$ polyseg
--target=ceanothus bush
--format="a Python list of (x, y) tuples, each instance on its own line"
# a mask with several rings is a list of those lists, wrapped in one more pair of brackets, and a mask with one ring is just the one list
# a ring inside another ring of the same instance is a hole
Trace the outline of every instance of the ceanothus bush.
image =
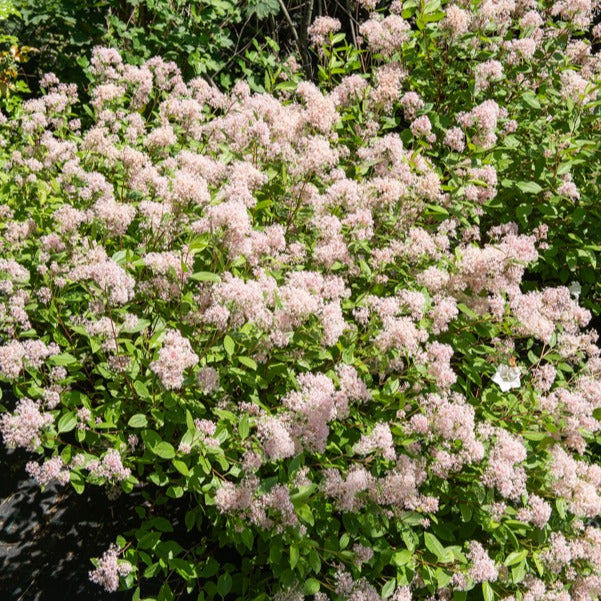
[[(482, 1), (451, 4), (392, 2), (390, 14), (374, 14), (360, 26), (364, 47), (346, 46), (334, 20), (318, 21), (309, 30), (321, 63), (321, 85), (299, 80), (293, 60), (284, 65), (270, 93), (254, 93), (241, 81), (228, 96), (199, 78), (185, 83), (175, 65), (156, 58), (140, 66), (126, 65), (116, 50), (96, 48), (91, 61), (92, 83), (83, 123), (73, 115), (77, 91), (48, 74), (42, 83), (46, 94), (23, 104), (21, 113), (1, 126), (9, 169), (3, 173), (0, 236), (0, 376), (18, 399), (0, 417), (3, 443), (32, 452), (26, 471), (43, 486), (56, 481), (81, 493), (86, 486), (104, 486), (109, 497), (140, 491), (139, 528), (124, 533), (96, 562), (89, 578), (109, 591), (133, 587), (135, 598), (167, 600), (194, 593), (195, 598), (361, 601), (422, 599), (590, 600), (601, 593), (601, 467), (595, 454), (601, 414), (601, 351), (575, 287), (532, 285), (526, 274), (548, 248), (551, 234), (543, 223), (492, 222), (499, 188), (536, 193), (536, 164), (532, 180), (509, 180), (507, 154), (550, 141), (522, 123), (526, 110), (561, 102), (592, 123), (596, 115), (598, 61), (578, 32), (591, 24), (591, 2)], [(557, 157), (553, 194), (576, 198), (578, 181)], [(545, 52), (564, 65), (558, 76), (544, 70)], [(148, 578), (163, 582), (157, 597), (144, 596)], [(541, 152), (564, 156), (559, 140)]]

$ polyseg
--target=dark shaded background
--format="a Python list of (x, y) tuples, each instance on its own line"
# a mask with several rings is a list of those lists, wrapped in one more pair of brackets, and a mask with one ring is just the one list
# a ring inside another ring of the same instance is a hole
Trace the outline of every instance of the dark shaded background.
[(132, 591), (108, 593), (88, 580), (88, 573), (93, 567), (89, 558), (102, 555), (118, 534), (136, 525), (138, 518), (132, 511), (131, 499), (126, 504), (127, 496), (109, 502), (103, 489), (91, 488), (78, 496), (70, 486), (49, 486), (43, 493), (37, 484), (27, 476), (24, 466), (32, 457), (23, 451), (7, 451), (0, 443), (0, 600), (5, 601), (71, 601), (83, 599), (90, 601), (118, 601), (131, 599)]

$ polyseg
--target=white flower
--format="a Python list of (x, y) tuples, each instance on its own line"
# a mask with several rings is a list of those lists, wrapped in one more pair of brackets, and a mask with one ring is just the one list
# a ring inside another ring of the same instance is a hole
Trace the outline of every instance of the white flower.
[(568, 287), (569, 293), (570, 291), (571, 296), (578, 300), (582, 290), (582, 288), (578, 281), (573, 281)]
[(514, 367), (507, 365), (499, 365), (495, 373), (492, 378), (492, 381), (499, 385), (501, 391), (506, 392), (512, 388), (520, 388), (520, 375), (521, 371), (519, 367)]

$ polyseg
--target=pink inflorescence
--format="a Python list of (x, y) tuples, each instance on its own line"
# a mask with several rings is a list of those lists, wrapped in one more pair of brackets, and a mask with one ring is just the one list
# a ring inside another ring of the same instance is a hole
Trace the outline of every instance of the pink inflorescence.
[(184, 380), (184, 371), (198, 363), (198, 356), (192, 349), (190, 342), (186, 339), (176, 330), (168, 330), (165, 335), (163, 347), (159, 353), (158, 359), (150, 364), (152, 371), (156, 373), (164, 387), (168, 389), (177, 389), (182, 387)]
[(119, 560), (119, 550), (115, 545), (111, 545), (104, 553), (101, 558), (97, 560), (98, 564), (96, 568), (89, 572), (89, 577), (92, 582), (101, 586), (108, 592), (116, 592), (119, 586), (119, 578), (126, 576), (132, 572), (134, 568), (129, 562)]
[(22, 447), (33, 451), (41, 442), (40, 436), (43, 429), (51, 425), (54, 421), (53, 416), (49, 413), (41, 411), (40, 404), (28, 398), (25, 398), (18, 401), (17, 406), (14, 413), (5, 413), (0, 416), (0, 430), (5, 444), (10, 447)]

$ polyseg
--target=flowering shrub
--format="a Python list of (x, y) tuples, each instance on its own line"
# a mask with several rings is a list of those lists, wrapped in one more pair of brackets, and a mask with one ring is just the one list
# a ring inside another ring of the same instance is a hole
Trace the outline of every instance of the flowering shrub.
[[(529, 287), (550, 281), (567, 285), (574, 281), (582, 285), (584, 305), (591, 309), (599, 305), (601, 290), (596, 276), (597, 254), (601, 246), (597, 191), (601, 182), (599, 132), (599, 56), (594, 50), (601, 37), (601, 25), (595, 17), (599, 3), (589, 0), (571, 2), (524, 0), (484, 0), (476, 2), (392, 2), (389, 16), (373, 13), (359, 28), (364, 39), (360, 51), (341, 43), (342, 34), (321, 54), (321, 80), (327, 87), (349, 74), (371, 74), (380, 84), (364, 99), (373, 105), (376, 120), (385, 112), (389, 127), (397, 128), (405, 145), (419, 139), (422, 152), (436, 163), (447, 189), (457, 199), (477, 200), (485, 213), (476, 221), (485, 228), (509, 221), (516, 221), (521, 228), (531, 231), (540, 226), (548, 228), (547, 248), (541, 248), (541, 259), (527, 278)], [(357, 2), (366, 10), (375, 8), (372, 2)], [(414, 24), (410, 32), (406, 23)]]
[[(475, 5), (393, 4), (391, 14), (362, 24), (366, 51), (345, 47), (333, 21), (314, 24), (309, 34), (320, 46), (322, 88), (297, 78), (290, 62), (273, 94), (254, 94), (241, 82), (227, 96), (200, 78), (185, 83), (175, 65), (156, 58), (138, 67), (125, 64), (116, 50), (97, 48), (93, 54), (88, 127), (72, 116), (77, 92), (50, 75), (44, 78), (45, 96), (24, 103), (18, 121), (1, 125), (11, 169), (2, 175), (0, 377), (12, 387), (18, 401), (0, 416), (3, 443), (33, 452), (26, 471), (43, 486), (55, 480), (82, 492), (86, 486), (106, 486), (108, 496), (141, 490), (140, 528), (125, 533), (97, 560), (89, 578), (108, 589), (135, 588), (134, 599), (145, 595), (145, 579), (161, 579), (160, 601), (194, 593), (198, 598), (358, 600), (463, 599), (588, 600), (601, 592), (601, 532), (595, 521), (601, 512), (601, 469), (594, 454), (601, 410), (601, 361), (596, 332), (586, 329), (591, 317), (566, 286), (525, 287), (526, 268), (537, 263), (548, 244), (544, 225), (520, 232), (514, 221), (481, 226), (493, 214), (498, 187), (532, 193), (534, 180), (499, 181), (498, 173), (522, 155), (516, 114), (543, 102), (523, 84), (542, 74), (530, 66), (501, 87), (494, 83), (539, 53), (540, 36), (555, 51), (591, 19), (588, 3), (485, 2)], [(426, 77), (434, 50), (472, 60), (473, 72), (455, 67), (433, 88)], [(559, 77), (595, 115), (594, 85), (563, 55), (566, 65)], [(562, 96), (550, 78), (546, 97)]]

